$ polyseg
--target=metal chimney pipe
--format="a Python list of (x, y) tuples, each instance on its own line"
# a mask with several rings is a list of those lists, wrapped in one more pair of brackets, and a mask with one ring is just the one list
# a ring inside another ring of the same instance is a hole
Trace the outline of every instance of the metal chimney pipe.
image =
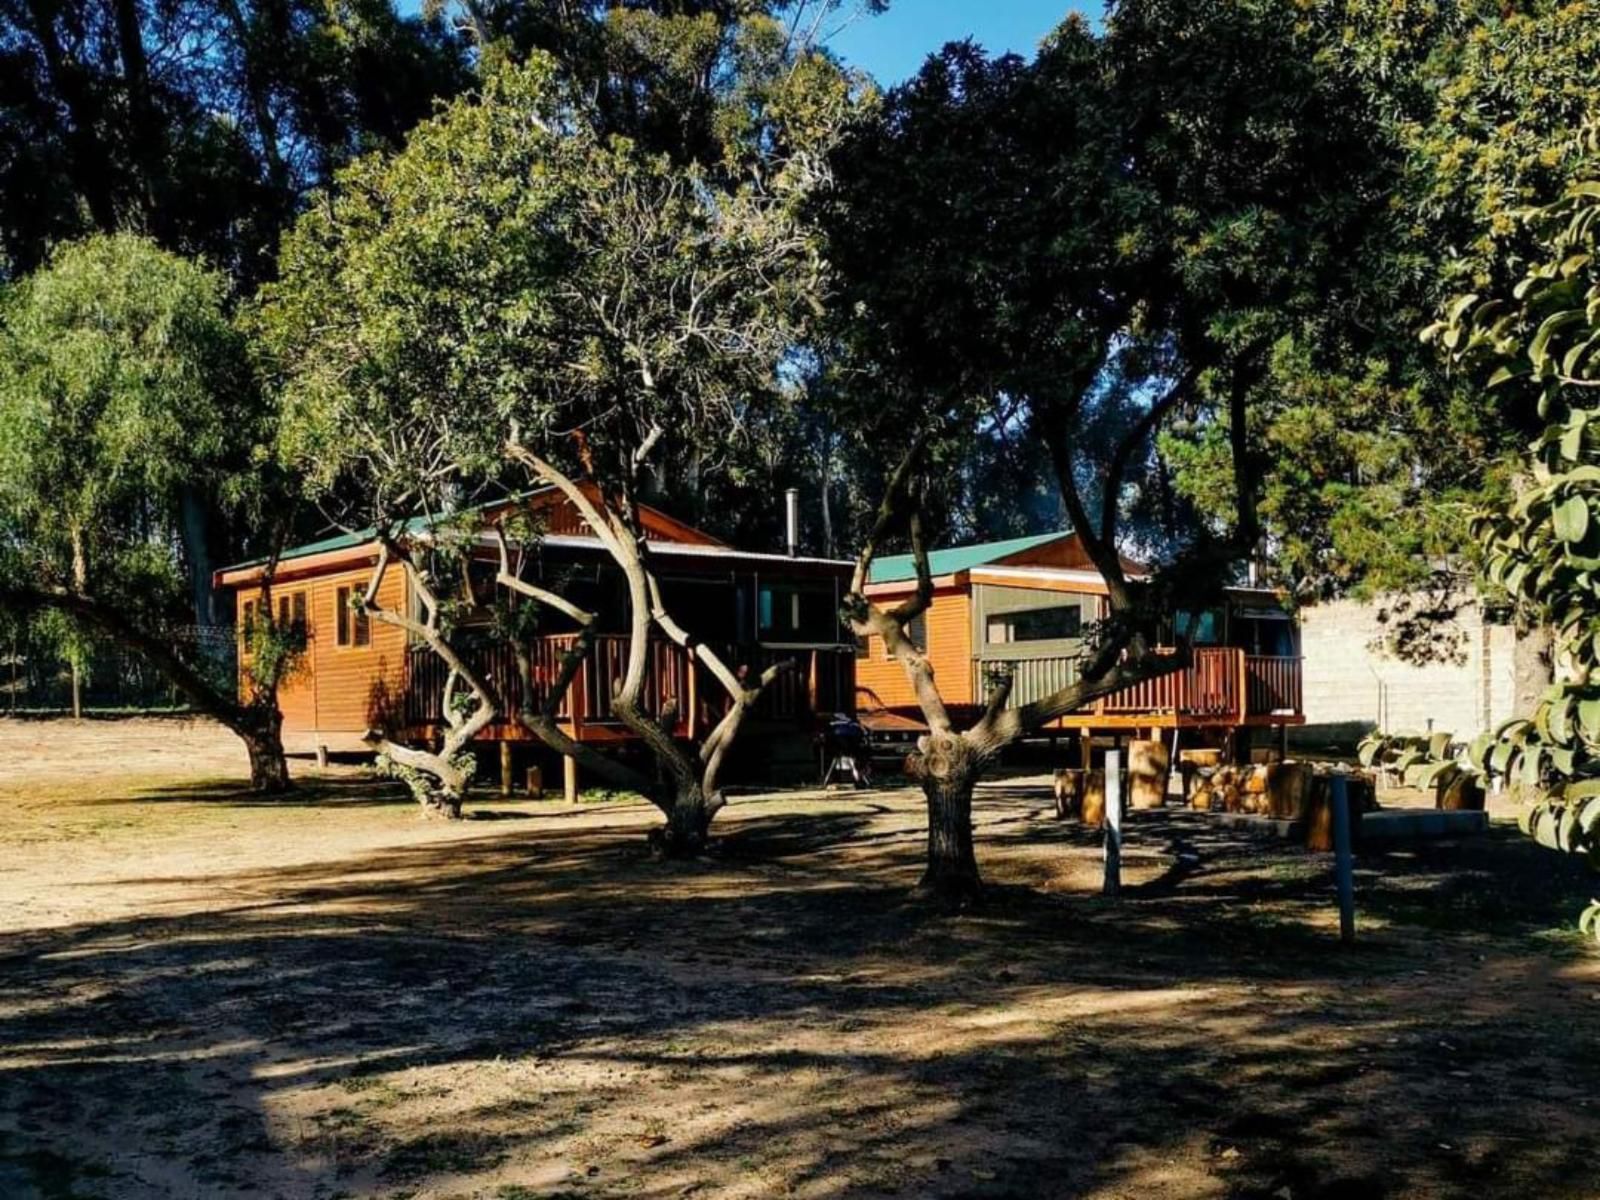
[(798, 555), (799, 525), (798, 488), (790, 487), (785, 491), (785, 537), (787, 552), (791, 557)]

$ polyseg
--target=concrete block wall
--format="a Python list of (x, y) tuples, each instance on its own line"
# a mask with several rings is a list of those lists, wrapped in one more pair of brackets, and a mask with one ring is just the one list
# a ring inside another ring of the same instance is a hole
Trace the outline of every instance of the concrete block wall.
[(1455, 622), (1463, 635), (1460, 660), (1414, 665), (1395, 658), (1383, 649), (1384, 625), (1378, 620), (1382, 604), (1347, 599), (1311, 606), (1300, 611), (1304, 680), (1304, 705), (1308, 727), (1294, 736), (1303, 741), (1351, 740), (1361, 730), (1382, 727), (1389, 732), (1423, 732), (1430, 726), (1466, 740), (1512, 715), (1514, 632), (1507, 626), (1485, 624), (1475, 604), (1462, 609)]

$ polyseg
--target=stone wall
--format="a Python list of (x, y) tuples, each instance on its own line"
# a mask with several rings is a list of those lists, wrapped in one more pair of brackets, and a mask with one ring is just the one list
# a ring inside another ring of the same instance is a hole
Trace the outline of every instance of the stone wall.
[(1475, 604), (1463, 608), (1454, 622), (1462, 635), (1459, 660), (1415, 665), (1399, 660), (1384, 650), (1380, 603), (1341, 600), (1308, 607), (1300, 611), (1306, 727), (1291, 732), (1291, 740), (1304, 744), (1350, 743), (1370, 729), (1381, 727), (1390, 732), (1422, 732), (1431, 727), (1466, 740), (1512, 716), (1514, 632), (1509, 626), (1486, 624)]

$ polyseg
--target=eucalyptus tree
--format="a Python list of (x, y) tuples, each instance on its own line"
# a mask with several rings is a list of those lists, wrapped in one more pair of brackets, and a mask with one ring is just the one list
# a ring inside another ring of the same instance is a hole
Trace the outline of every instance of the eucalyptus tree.
[[(726, 139), (716, 174), (605, 133), (589, 102), (547, 57), (487, 65), (481, 94), (459, 100), (419, 127), (401, 153), (364, 157), (342, 173), (326, 203), (310, 209), (284, 244), (281, 281), (266, 288), (259, 320), (285, 405), (285, 450), (327, 493), (351, 478), (380, 531), (410, 508), (442, 513), (450, 489), (466, 500), (504, 494), (518, 477), (558, 489), (576, 507), (628, 582), (630, 636), (626, 671), (611, 707), (662, 763), (664, 783), (629, 770), (564, 736), (552, 715), (594, 635), (594, 616), (512, 570), (511, 530), (501, 527), (505, 590), (576, 620), (583, 632), (540, 705), (527, 654), (520, 653), (526, 704), (511, 715), (484, 679), (451, 662), (476, 704), (473, 720), (495, 707), (614, 783), (640, 788), (668, 817), (659, 842), (672, 853), (698, 851), (722, 797), (718, 777), (738, 728), (773, 672), (751, 679), (688, 634), (664, 606), (637, 511), (649, 479), (692, 450), (714, 457), (771, 398), (779, 364), (814, 301), (819, 263), (795, 205), (822, 177), (821, 147), (850, 99), (850, 83), (823, 59), (786, 50), (780, 30), (766, 24), (751, 31), (743, 51), (765, 56), (731, 85)], [(652, 636), (673, 640), (728, 693), (728, 711), (702, 744), (686, 747), (673, 736), (674, 713), (649, 712), (644, 690)]]
[[(844, 143), (826, 221), (850, 370), (875, 444), (893, 448), (926, 437), (924, 456), (886, 496), (874, 536), (867, 539), (849, 606), (857, 632), (878, 635), (911, 676), (930, 730), (920, 761), (931, 819), (927, 887), (958, 899), (978, 891), (969, 815), (973, 783), (1003, 745), (1126, 681), (1180, 665), (1155, 644), (1165, 588), (1132, 583), (1122, 552), (1158, 550), (1164, 576), (1202, 594), (1233, 577), (1260, 546), (1266, 469), (1255, 418), (1279, 355), (1313, 335), (1330, 302), (1350, 291), (1348, 243), (1383, 204), (1387, 162), (1370, 163), (1366, 143), (1373, 116), (1360, 90), (1324, 62), (1330, 44), (1296, 11), (1270, 2), (1198, 6), (1155, 0), (1126, 0), (1111, 7), (1102, 29), (1072, 17), (1049, 37), (1033, 61), (989, 58), (969, 44), (948, 46)], [(1011, 708), (1002, 680), (975, 727), (957, 731), (921, 651), (903, 632), (926, 603), (927, 581), (895, 609), (877, 609), (861, 590), (884, 535), (908, 537), (917, 558), (930, 479), (978, 421), (1000, 421), (1047, 458), (1067, 520), (1105, 584), (1111, 614), (1070, 688), (1037, 704)], [(1201, 489), (1188, 461), (1167, 472), (1155, 444), (1181, 421), (1209, 451)], [(1159, 538), (1134, 534), (1133, 514), (1154, 509), (1166, 518)]]
[(57, 248), (47, 266), (0, 292), (0, 603), (13, 610), (55, 610), (88, 632), (117, 641), (149, 658), (194, 705), (235, 731), (247, 744), (254, 787), (272, 792), (288, 785), (275, 691), (295, 656), (282, 631), (263, 623), (242, 697), (231, 671), (220, 680), (194, 648), (186, 606), (181, 516), (183, 488), (199, 482), (242, 507), (259, 513), (265, 482), (256, 452), (266, 431), (244, 347), (225, 310), (226, 279), (131, 235), (98, 236)]

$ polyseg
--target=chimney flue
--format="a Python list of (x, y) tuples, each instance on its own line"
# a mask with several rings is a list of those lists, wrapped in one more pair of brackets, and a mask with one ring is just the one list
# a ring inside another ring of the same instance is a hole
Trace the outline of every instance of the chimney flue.
[(787, 552), (791, 557), (796, 556), (798, 551), (799, 525), (798, 489), (790, 486), (785, 493), (785, 539)]

